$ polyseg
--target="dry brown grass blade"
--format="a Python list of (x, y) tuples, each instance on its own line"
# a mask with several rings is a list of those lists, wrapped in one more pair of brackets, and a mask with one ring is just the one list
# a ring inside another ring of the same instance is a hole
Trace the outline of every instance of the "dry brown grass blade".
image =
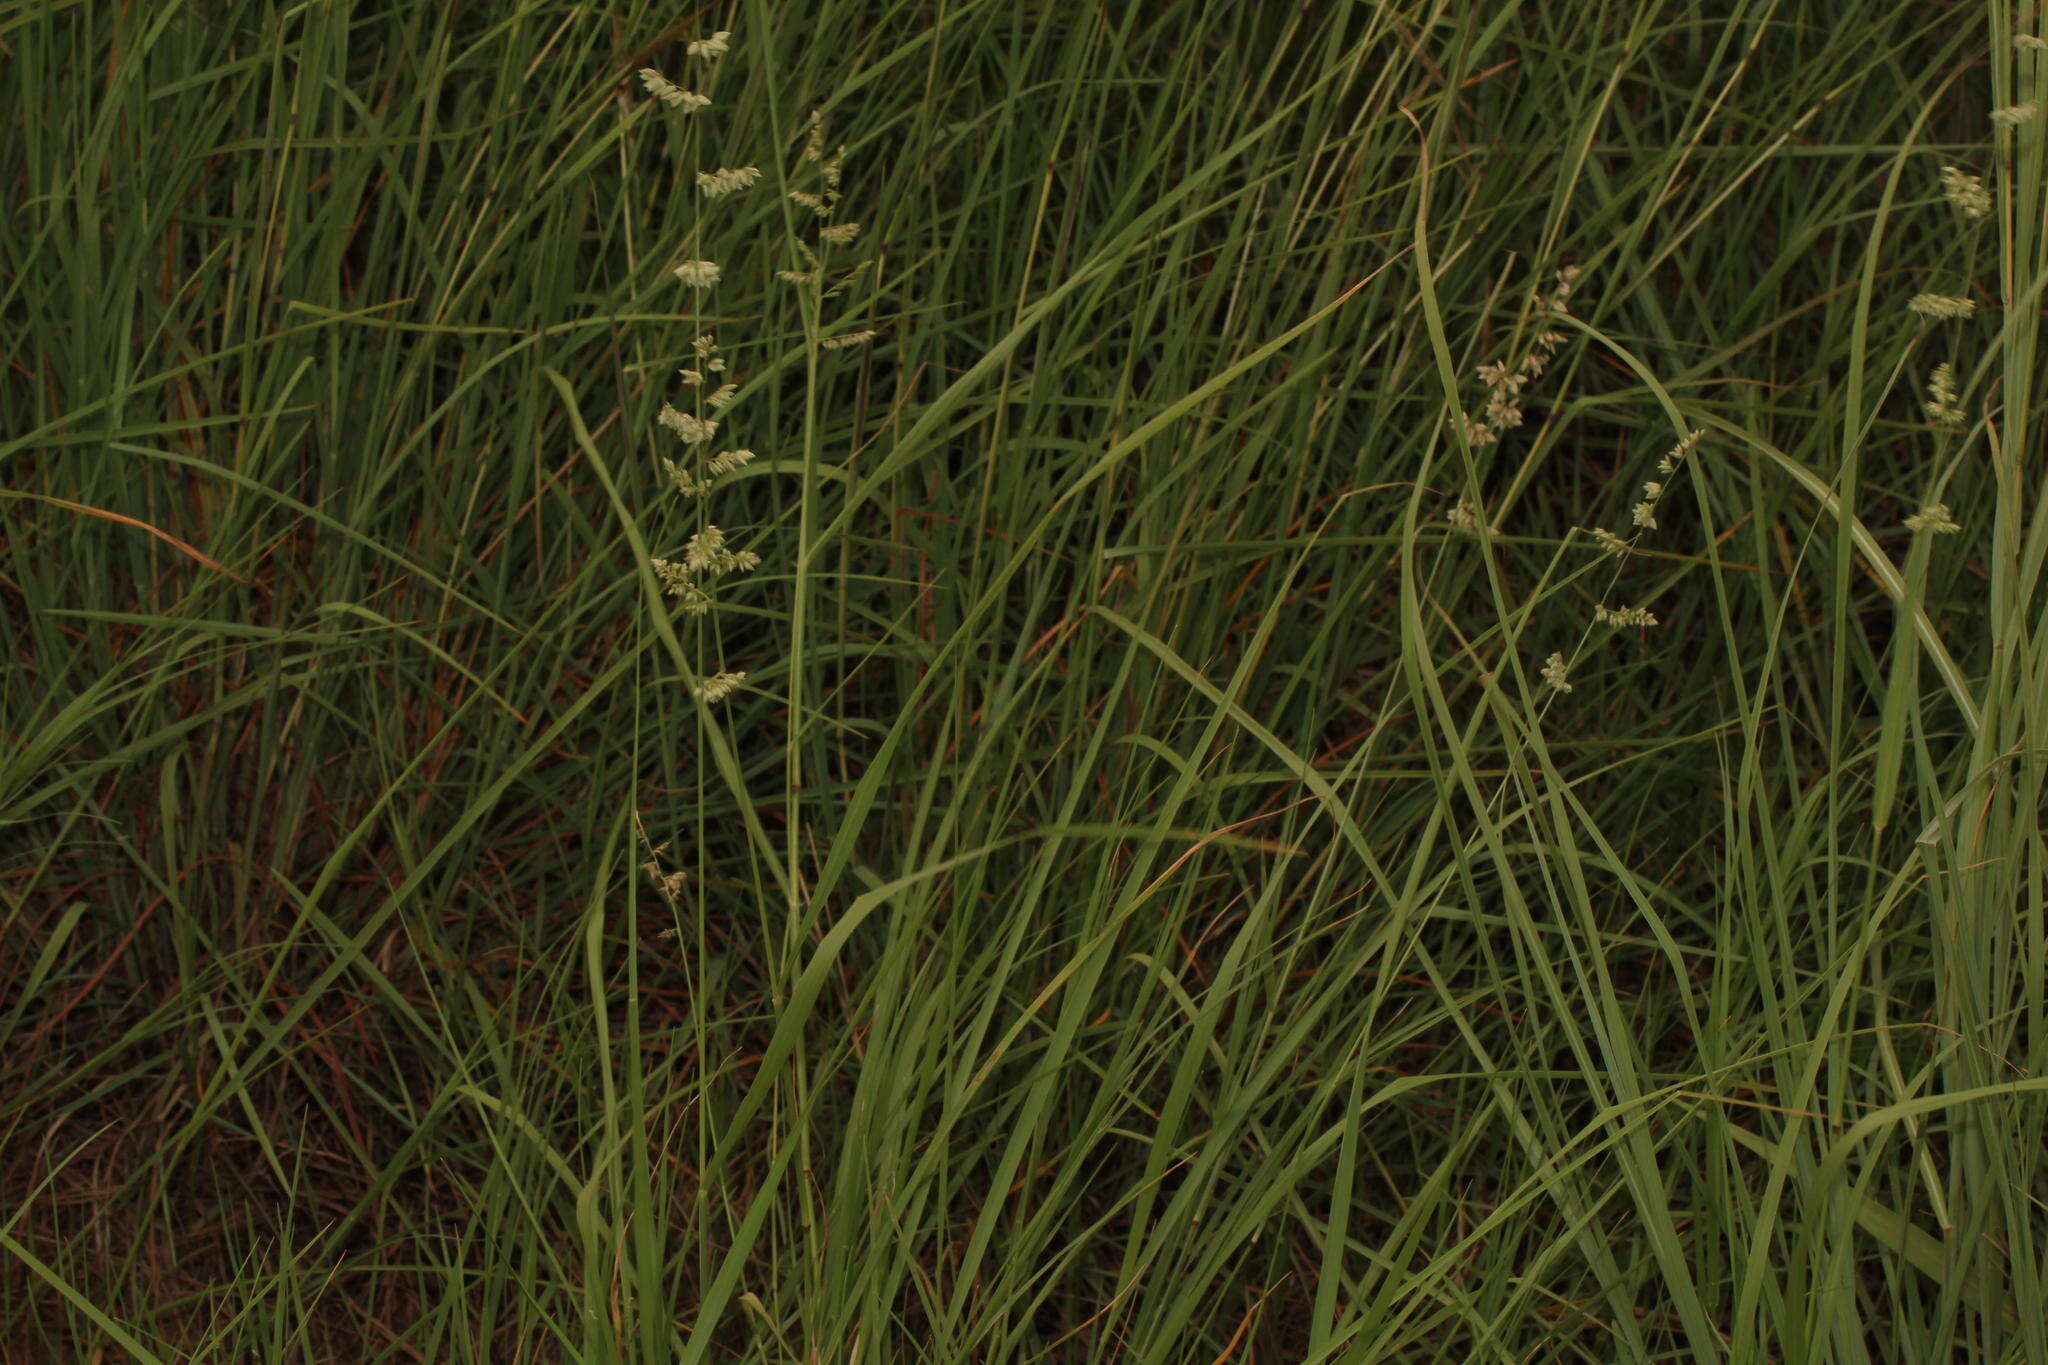
[(230, 570), (195, 547), (151, 524), (129, 516), (50, 495), (18, 491), (14, 496), (45, 502), (69, 510), (141, 529), (198, 562), (239, 582), (248, 583), (249, 579)]

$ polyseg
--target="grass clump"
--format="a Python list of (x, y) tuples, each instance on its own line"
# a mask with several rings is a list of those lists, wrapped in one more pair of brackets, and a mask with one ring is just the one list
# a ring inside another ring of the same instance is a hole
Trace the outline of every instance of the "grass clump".
[(9, 512), (0, 594), (0, 1355), (10, 1359), (580, 1361), (2048, 1360), (2048, 846), (2042, 840), (2047, 531), (2039, 463), (2043, 43), (2026, 11), (1801, 0), (1758, 7), (952, 3), (788, 6), (206, 4), (18, 6), (3, 16), (0, 457)]

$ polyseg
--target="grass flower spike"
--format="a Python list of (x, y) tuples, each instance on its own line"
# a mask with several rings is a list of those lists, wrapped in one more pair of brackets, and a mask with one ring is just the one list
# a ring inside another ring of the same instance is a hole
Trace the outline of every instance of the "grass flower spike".
[(804, 180), (810, 187), (788, 189), (787, 198), (816, 218), (815, 245), (798, 235), (789, 241), (797, 261), (775, 272), (778, 279), (811, 291), (806, 330), (820, 351), (836, 351), (866, 344), (880, 334), (877, 328), (854, 328), (831, 336), (815, 337), (827, 325), (809, 310), (822, 302), (841, 295), (859, 279), (872, 263), (863, 259), (842, 270), (831, 263), (833, 249), (851, 247), (863, 230), (859, 222), (835, 220), (841, 197), (844, 145), (827, 154), (821, 111), (813, 109), (807, 120), (803, 150), (788, 180)]
[(1703, 429), (1694, 429), (1673, 446), (1659, 462), (1657, 467), (1659, 472), (1668, 476), (1676, 473), (1679, 467), (1696, 449), (1704, 435)]
[(1566, 661), (1561, 653), (1553, 652), (1545, 659), (1540, 676), (1554, 690), (1561, 693), (1571, 693), (1574, 689), (1568, 678)]
[(1483, 533), (1491, 537), (1501, 536), (1500, 528), (1485, 524), (1480, 507), (1467, 499), (1459, 499), (1444, 512), (1445, 520), (1457, 531), (1463, 534), (1477, 536)]
[(717, 423), (676, 409), (665, 402), (656, 420), (666, 428), (675, 434), (687, 445), (699, 445), (709, 441), (716, 435)]
[(723, 168), (710, 172), (699, 172), (696, 177), (697, 186), (708, 199), (720, 199), (750, 187), (758, 181), (760, 173), (757, 167), (750, 165), (736, 168)]
[(684, 550), (683, 565), (691, 573), (705, 577), (721, 576), (728, 573), (749, 571), (759, 565), (759, 556), (751, 552), (730, 550), (722, 529), (712, 524), (691, 537)]
[(861, 329), (833, 337), (819, 338), (818, 345), (822, 350), (831, 351), (861, 346), (870, 342), (880, 333), (875, 329)]
[(1941, 425), (1954, 427), (1963, 425), (1967, 415), (1960, 406), (1954, 365), (1944, 362), (1933, 370), (1929, 379), (1929, 398), (1922, 407), (1929, 420)]
[(1596, 623), (1620, 627), (1648, 628), (1657, 626), (1659, 622), (1655, 615), (1645, 608), (1634, 606), (1613, 609), (1603, 605), (1595, 606), (1594, 616)]
[(723, 700), (743, 683), (747, 675), (742, 671), (723, 671), (710, 676), (695, 686), (694, 692), (698, 699), (708, 704), (715, 704)]
[(1950, 204), (1966, 217), (1974, 220), (1986, 216), (1992, 208), (1991, 194), (1983, 187), (1980, 177), (1965, 173), (1955, 166), (1943, 166), (1940, 173), (1945, 196)]
[(1600, 549), (1618, 558), (1628, 555), (1632, 548), (1630, 542), (1601, 527), (1586, 528), (1588, 534)]
[[(1658, 529), (1657, 507), (1667, 486), (1661, 481), (1645, 481), (1640, 499), (1631, 509), (1630, 523), (1637, 529), (1635, 536), (1628, 539), (1599, 527), (1581, 528), (1601, 551), (1620, 559), (1629, 555), (1643, 532)], [(1660, 458), (1656, 467), (1659, 473), (1667, 477), (1674, 475), (1698, 448), (1704, 436), (1704, 428), (1689, 431)], [(1652, 621), (1631, 621), (1630, 624), (1656, 624)], [(1607, 609), (1596, 609), (1596, 619), (1605, 620), (1599, 613)]]
[[(1511, 366), (1504, 361), (1479, 365), (1476, 375), (1488, 389), (1481, 417), (1459, 416), (1459, 424), (1468, 444), (1478, 449), (1496, 443), (1503, 431), (1523, 425), (1521, 394), (1525, 387), (1545, 371), (1566, 337), (1561, 333), (1547, 326), (1536, 334), (1518, 364)], [(1566, 266), (1556, 271), (1550, 292), (1536, 294), (1533, 310), (1536, 317), (1551, 321), (1569, 315), (1568, 303), (1580, 274), (1576, 266)]]
[(693, 58), (716, 59), (725, 55), (729, 50), (730, 31), (721, 30), (713, 33), (709, 38), (692, 41), (688, 45), (686, 50), (688, 55)]
[(710, 483), (668, 457), (662, 457), (661, 464), (667, 481), (683, 498), (690, 499), (704, 496), (710, 492)]
[(1909, 310), (1921, 316), (1936, 319), (1966, 319), (1972, 316), (1976, 309), (1975, 300), (1965, 297), (1944, 295), (1932, 293), (1922, 293), (1914, 296), (1908, 303)]
[(743, 468), (755, 458), (753, 451), (748, 449), (737, 449), (722, 452), (707, 462), (706, 471), (715, 476), (727, 474)]
[(1937, 503), (1923, 507), (1920, 511), (1903, 519), (1905, 527), (1917, 532), (1930, 532), (1936, 534), (1951, 534), (1960, 530), (1959, 524), (1954, 521), (1946, 504)]
[(677, 108), (686, 113), (692, 113), (711, 104), (708, 97), (684, 89), (673, 84), (654, 68), (642, 68), (638, 73), (643, 85), (649, 93), (673, 108)]

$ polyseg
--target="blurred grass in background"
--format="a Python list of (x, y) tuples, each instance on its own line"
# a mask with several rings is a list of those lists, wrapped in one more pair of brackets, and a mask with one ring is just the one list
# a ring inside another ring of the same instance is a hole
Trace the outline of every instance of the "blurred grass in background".
[[(1989, 115), (2039, 98), (2043, 56), (2027, 6), (1857, 0), (1083, 4), (1006, 0), (681, 7), (557, 0), (15, 0), (0, 4), (0, 337), (0, 981), (0, 1354), (17, 1361), (2048, 1361), (2048, 942), (2039, 362), (2044, 122)], [(674, 124), (631, 78), (714, 27), (733, 28), (706, 147), (765, 176), (708, 220), (723, 344), (753, 384), (732, 418), (762, 458), (719, 497), (764, 560), (698, 639), (750, 677), (718, 708), (699, 707), (654, 621), (643, 556), (677, 548), (652, 417), (692, 332), (670, 271), (692, 211)], [(811, 108), (847, 150), (846, 207), (876, 268), (826, 322), (880, 329), (872, 346), (807, 358), (781, 199)], [(1551, 325), (1558, 351), (1492, 445), (1460, 439), (1486, 364), (1516, 360)], [(1599, 548), (1688, 429), (1705, 432), (1625, 559)], [(1941, 167), (1983, 176), (1995, 209), (1973, 220), (1944, 198)], [(1958, 367), (1960, 424), (1922, 409), (1940, 362)], [(1531, 311), (1564, 266), (1580, 271), (1568, 321)], [(1921, 292), (1974, 300), (1960, 321), (1915, 315)], [(1600, 606), (1648, 608), (1655, 629), (1595, 627)], [(641, 870), (661, 843), (675, 903)], [(1959, 532), (1903, 525), (1940, 503)]]

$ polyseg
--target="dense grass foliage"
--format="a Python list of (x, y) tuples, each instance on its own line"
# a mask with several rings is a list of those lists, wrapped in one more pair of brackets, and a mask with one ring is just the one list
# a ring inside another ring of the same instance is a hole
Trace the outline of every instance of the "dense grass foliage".
[[(11, 0), (0, 4), (0, 499), (0, 1354), (9, 1360), (1071, 1362), (1569, 1360), (2048, 1362), (2048, 844), (2041, 835), (2048, 698), (2040, 355), (2048, 121), (2023, 115), (2048, 73), (2029, 6), (1860, 0), (944, 1), (673, 6), (640, 0)], [(706, 514), (665, 483), (659, 407), (710, 324), (741, 388), (723, 422), (758, 458), (717, 490), (717, 519), (761, 564), (688, 616), (656, 578)], [(842, 163), (848, 289), (792, 284), (811, 110)], [(649, 98), (634, 73), (651, 64), (713, 96), (695, 116)], [(688, 178), (693, 166), (759, 164), (761, 183), (711, 204)], [(678, 286), (684, 257), (720, 262), (715, 290)], [(716, 704), (691, 691), (714, 668), (748, 675)], [(733, 50), (694, 65), (683, 45), (722, 27)]]

